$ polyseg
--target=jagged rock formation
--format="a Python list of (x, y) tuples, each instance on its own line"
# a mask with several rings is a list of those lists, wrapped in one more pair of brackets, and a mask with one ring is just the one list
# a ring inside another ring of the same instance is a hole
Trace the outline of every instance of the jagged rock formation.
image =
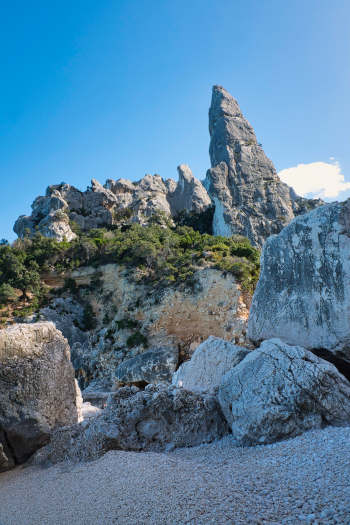
[(108, 179), (104, 187), (97, 181), (93, 179), (90, 187), (84, 193), (67, 184), (49, 186), (44, 197), (38, 197), (31, 206), (33, 210), (30, 217), (20, 216), (15, 224), (14, 229), (18, 236), (32, 235), (38, 232), (47, 237), (51, 237), (61, 241), (65, 238), (69, 241), (77, 236), (71, 228), (73, 222), (83, 231), (124, 222), (137, 222), (144, 225), (153, 214), (163, 212), (168, 216), (175, 216), (182, 211), (199, 213), (211, 206), (211, 200), (202, 184), (195, 178), (187, 165), (179, 165), (178, 170), (178, 183), (170, 179), (165, 181), (158, 175), (147, 175), (137, 183), (124, 179), (115, 181)]
[(183, 164), (178, 167), (178, 182), (174, 191), (169, 194), (169, 198), (171, 213), (174, 217), (183, 210), (190, 212), (200, 213), (211, 206), (211, 200), (206, 190), (200, 181), (195, 178), (188, 165)]
[(350, 373), (350, 326), (349, 321), (350, 299), (350, 200), (345, 202), (328, 204), (296, 219), (276, 236), (272, 237), (265, 243), (261, 259), (262, 264), (260, 278), (253, 299), (249, 321), (249, 336), (255, 343), (275, 336), (290, 344), (298, 344), (323, 354), (327, 359), (334, 358), (335, 365), (343, 364), (343, 373)]
[(174, 375), (172, 381), (173, 385), (195, 392), (214, 392), (221, 383), (223, 377), (227, 372), (233, 368), (248, 354), (249, 350), (245, 348), (235, 345), (220, 338), (212, 336), (198, 346), (190, 360), (182, 364)]
[(321, 428), (326, 425), (343, 426), (350, 424), (350, 384), (334, 366), (301, 347), (287, 345), (277, 338), (262, 342), (261, 347), (250, 353), (240, 363), (224, 376), (218, 395), (219, 403), (232, 430), (232, 434), (235, 444), (242, 446), (271, 443), (294, 436), (313, 428)]
[(211, 168), (208, 173), (204, 184), (215, 206), (213, 222), (213, 234), (227, 236), (238, 234), (248, 237), (254, 245), (262, 246), (267, 237), (277, 233), (297, 215), (303, 213), (321, 204), (321, 200), (309, 200), (297, 197), (294, 191), (280, 180), (272, 163), (266, 156), (261, 146), (257, 141), (253, 128), (243, 116), (236, 100), (222, 86), (214, 86), (209, 114), (210, 150)]
[(35, 458), (37, 464), (50, 462), (55, 463), (66, 459), (83, 460), (94, 458), (110, 450), (153, 451), (169, 450), (179, 447), (195, 446), (204, 443), (208, 443), (225, 435), (229, 430), (215, 397), (208, 394), (202, 395), (163, 385), (148, 385), (144, 391), (139, 391), (137, 387), (124, 387), (109, 396), (107, 408), (99, 415), (82, 424), (60, 429), (53, 434), (50, 444), (38, 452)]
[(80, 399), (74, 377), (74, 372), (70, 359), (69, 346), (61, 333), (57, 331), (52, 323), (38, 323), (34, 324), (19, 324), (0, 331), (0, 470), (4, 470), (24, 462), (39, 448), (48, 442), (51, 431), (57, 427), (76, 423), (80, 415)]
[(254, 245), (262, 246), (267, 237), (277, 233), (297, 215), (304, 213), (322, 204), (321, 200), (309, 200), (297, 196), (294, 191), (280, 180), (271, 161), (266, 157), (261, 146), (257, 141), (252, 127), (243, 116), (236, 100), (222, 87), (214, 86), (209, 114), (210, 154), (212, 168), (208, 171), (204, 185), (192, 175), (190, 168), (183, 164), (178, 167), (178, 183), (170, 179), (164, 180), (158, 175), (147, 175), (137, 183), (123, 178), (116, 181), (109, 179), (104, 186), (93, 179), (90, 187), (84, 193), (65, 183), (48, 187), (45, 197), (38, 197), (32, 205), (33, 211), (30, 217), (22, 216), (15, 222), (14, 231), (21, 237), (39, 232), (48, 237), (71, 240), (75, 237), (72, 222), (83, 231), (98, 227), (135, 222), (145, 225), (153, 214), (161, 212), (171, 218), (182, 212), (201, 213), (215, 205), (215, 210), (212, 227), (214, 235), (230, 236), (234, 233), (248, 237)]

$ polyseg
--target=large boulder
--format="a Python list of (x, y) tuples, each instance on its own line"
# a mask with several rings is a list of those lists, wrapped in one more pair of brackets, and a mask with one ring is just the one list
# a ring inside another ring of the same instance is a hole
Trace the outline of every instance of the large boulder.
[(341, 426), (350, 424), (350, 383), (337, 370), (334, 366), (301, 347), (287, 345), (277, 338), (262, 342), (261, 347), (253, 351), (224, 377), (218, 392), (218, 401), (231, 428), (234, 441), (237, 445), (251, 445), (271, 443), (294, 436), (313, 428), (321, 428), (327, 425)]
[(223, 377), (228, 371), (234, 367), (246, 356), (249, 351), (248, 349), (240, 347), (222, 339), (210, 335), (208, 339), (198, 346), (190, 360), (183, 363), (174, 375), (172, 381), (173, 385), (195, 392), (214, 392), (221, 382)]
[(208, 443), (220, 438), (230, 431), (215, 397), (207, 394), (201, 395), (164, 385), (148, 385), (143, 392), (135, 386), (122, 388), (110, 395), (106, 409), (98, 416), (80, 424), (56, 430), (48, 446), (37, 452), (35, 459), (35, 463), (58, 462), (66, 459), (81, 460), (94, 458), (110, 450), (149, 451), (162, 451), (180, 447), (196, 446), (202, 443)]
[(266, 156), (261, 145), (257, 141), (253, 128), (244, 117), (236, 100), (221, 86), (214, 86), (209, 114), (210, 148), (211, 168), (208, 172), (204, 184), (215, 206), (213, 225), (214, 235), (230, 236), (235, 233), (248, 237), (254, 245), (261, 246), (271, 234), (277, 233), (296, 216), (320, 204), (320, 200), (311, 201), (297, 196), (293, 190), (280, 180), (272, 163)]
[(51, 322), (43, 322), (32, 324), (18, 324), (0, 331), (0, 468), (5, 469), (24, 462), (40, 447), (48, 442), (51, 431), (59, 426), (70, 425), (78, 421), (81, 401), (74, 377), (74, 371), (70, 361), (70, 351), (66, 340)]
[(176, 346), (171, 346), (167, 347), (156, 347), (124, 361), (118, 366), (115, 372), (115, 382), (126, 384), (133, 383), (149, 383), (156, 384), (160, 382), (171, 382), (172, 375), (176, 369), (178, 362), (178, 350)]
[(265, 243), (261, 258), (261, 275), (252, 302), (248, 327), (248, 336), (256, 343), (268, 338), (277, 337), (290, 344), (296, 344), (323, 353), (326, 358), (334, 356), (336, 365), (342, 360), (344, 366), (343, 373), (346, 373), (346, 364), (349, 373), (350, 357), (350, 220), (350, 199), (345, 202), (328, 204), (296, 219), (276, 236), (272, 237)]

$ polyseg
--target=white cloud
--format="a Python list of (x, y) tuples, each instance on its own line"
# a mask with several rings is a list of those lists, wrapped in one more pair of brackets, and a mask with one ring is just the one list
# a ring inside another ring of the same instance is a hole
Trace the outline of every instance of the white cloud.
[(307, 164), (302, 164), (280, 171), (279, 175), (282, 181), (293, 187), (298, 195), (314, 198), (333, 198), (338, 196), (342, 192), (350, 189), (350, 182), (345, 182), (344, 176), (341, 172), (341, 168), (338, 162), (327, 163), (325, 162), (315, 162)]

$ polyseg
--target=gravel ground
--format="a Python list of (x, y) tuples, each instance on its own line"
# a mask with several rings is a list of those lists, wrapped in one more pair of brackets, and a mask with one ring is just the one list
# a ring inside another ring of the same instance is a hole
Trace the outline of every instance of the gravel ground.
[(291, 440), (272, 445), (247, 448), (233, 448), (229, 436), (213, 444), (187, 449), (180, 449), (170, 453), (139, 453), (114, 451), (93, 462), (73, 465), (65, 463), (44, 469), (38, 467), (20, 468), (0, 475), (0, 525), (53, 525), (162, 524), (262, 524), (350, 524), (350, 428), (328, 428), (324, 430), (312, 431)]

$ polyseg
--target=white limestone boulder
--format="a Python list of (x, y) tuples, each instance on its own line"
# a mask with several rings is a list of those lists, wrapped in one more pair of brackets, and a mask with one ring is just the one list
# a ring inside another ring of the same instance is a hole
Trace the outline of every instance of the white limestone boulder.
[(225, 375), (218, 392), (218, 399), (222, 410), (231, 428), (235, 444), (244, 446), (271, 443), (298, 435), (310, 429), (321, 428), (327, 425), (341, 426), (350, 424), (350, 384), (342, 374), (331, 364), (299, 346), (289, 346), (277, 338), (262, 342), (261, 346), (247, 355), (238, 365)]
[(309, 349), (324, 351), (324, 357), (328, 359), (327, 353), (346, 364), (350, 373), (350, 204), (350, 199), (344, 202), (328, 204), (294, 220), (276, 236), (270, 237), (265, 244), (262, 253), (260, 278), (253, 298), (248, 325), (248, 336), (256, 343), (276, 336), (289, 344), (299, 345)]
[(193, 392), (213, 392), (220, 384), (223, 377), (228, 371), (234, 367), (250, 352), (245, 348), (235, 345), (218, 337), (210, 336), (208, 339), (198, 346), (190, 360), (182, 364), (173, 376), (172, 384)]

